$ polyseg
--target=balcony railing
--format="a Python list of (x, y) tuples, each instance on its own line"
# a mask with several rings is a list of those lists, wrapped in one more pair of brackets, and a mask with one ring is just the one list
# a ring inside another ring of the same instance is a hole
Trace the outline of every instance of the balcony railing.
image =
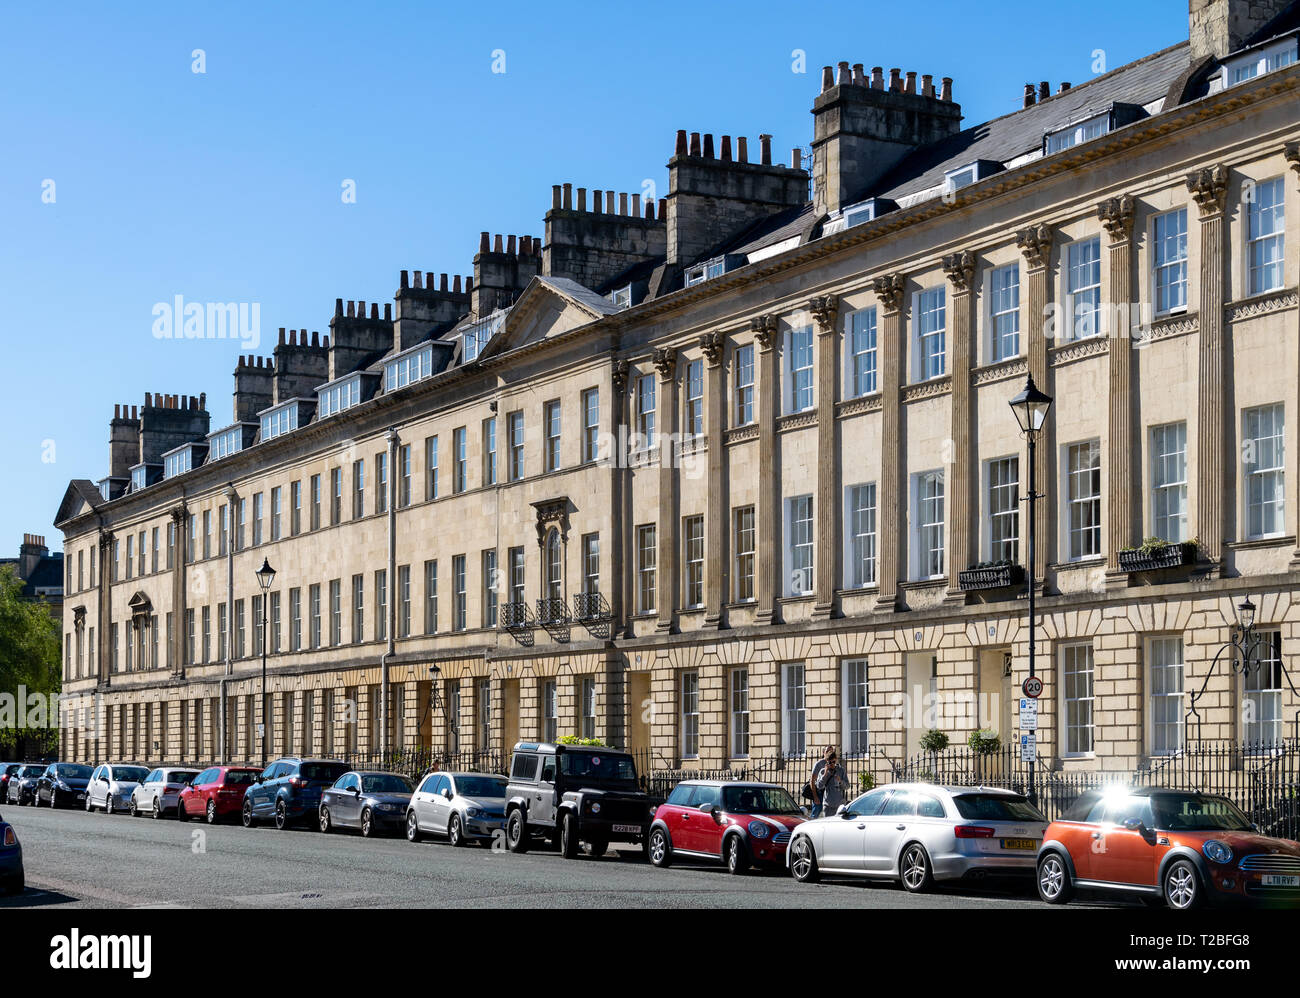
[(522, 645), (533, 645), (533, 633), (536, 622), (526, 601), (503, 603), (499, 611), (499, 628), (509, 633)]
[(581, 624), (595, 637), (605, 638), (609, 636), (613, 610), (600, 592), (584, 592), (573, 595), (574, 619)]

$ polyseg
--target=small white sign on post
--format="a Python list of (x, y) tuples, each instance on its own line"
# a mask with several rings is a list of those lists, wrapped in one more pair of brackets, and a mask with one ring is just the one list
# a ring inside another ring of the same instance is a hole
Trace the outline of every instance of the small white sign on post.
[(1036, 761), (1036, 735), (1033, 731), (1020, 734), (1020, 739), (1021, 761), (1027, 763)]
[(1019, 698), (1019, 727), (1021, 731), (1036, 731), (1038, 726), (1038, 699), (1026, 698)]

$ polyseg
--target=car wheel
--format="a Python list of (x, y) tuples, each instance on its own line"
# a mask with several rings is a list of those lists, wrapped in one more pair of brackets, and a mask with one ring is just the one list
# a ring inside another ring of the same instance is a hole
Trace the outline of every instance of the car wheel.
[(601, 858), (607, 850), (609, 843), (603, 840), (597, 840), (588, 843), (588, 854), (594, 858)]
[(289, 819), (283, 801), (277, 801), (275, 811), (275, 825), (278, 830), (284, 830), (288, 828), (289, 824)]
[(911, 893), (922, 893), (933, 887), (933, 877), (929, 859), (924, 847), (917, 843), (913, 843), (904, 851), (900, 863), (900, 875), (904, 889)]
[(414, 809), (410, 809), (407, 813), (406, 820), (406, 835), (409, 841), (414, 842), (420, 841), (421, 835), (418, 822), (418, 818)]
[(796, 837), (790, 845), (790, 868), (793, 878), (800, 883), (814, 883), (818, 881), (820, 875), (815, 854), (815, 850), (809, 838), (805, 835)]
[(672, 850), (670, 837), (666, 829), (657, 826), (650, 833), (648, 849), (650, 862), (657, 868), (666, 868), (672, 864)]
[(207, 803), (205, 814), (206, 822), (210, 825), (215, 825), (218, 820), (217, 811), (215, 801), (210, 799)]
[(511, 812), (507, 822), (506, 833), (507, 846), (509, 851), (521, 854), (527, 852), (529, 846), (528, 833), (522, 809), (517, 808)]
[(1059, 853), (1049, 852), (1039, 860), (1037, 868), (1037, 888), (1040, 899), (1050, 904), (1065, 904), (1073, 897), (1074, 888), (1066, 861)]
[[(89, 813), (93, 811), (92, 797), (88, 792), (86, 799), (86, 811)], [(51, 807), (53, 807), (53, 797), (51, 797)]]
[(328, 806), (322, 806), (319, 815), (319, 830), (323, 833), (330, 833), (332, 830), (332, 821)]
[(727, 840), (724, 846), (724, 856), (728, 872), (733, 875), (740, 875), (747, 871), (750, 865), (750, 856), (749, 851), (741, 835), (733, 834)]
[(189, 821), (189, 816), (185, 806), (185, 802), (181, 799), (178, 799), (177, 806), (177, 817), (178, 821), (185, 822)]
[(559, 844), (561, 855), (566, 859), (576, 858), (579, 852), (579, 841), (576, 816), (570, 812), (565, 814), (562, 819)]
[[(162, 818), (162, 811), (160, 799), (155, 796), (151, 810), (151, 817), (156, 820)], [(179, 799), (178, 801), (178, 812), (179, 810)]]
[(245, 828), (254, 828), (256, 820), (253, 813), (251, 802), (246, 800), (241, 811), (241, 819), (242, 823)]
[(139, 811), (135, 797), (133, 794), (128, 807), (128, 815), (134, 818), (139, 816)]
[(1200, 906), (1204, 894), (1196, 868), (1192, 862), (1187, 860), (1177, 860), (1169, 866), (1163, 877), (1164, 897), (1169, 908), (1180, 910), (1190, 910)]
[(448, 842), (454, 847), (463, 847), (466, 843), (462, 821), (459, 813), (454, 813), (449, 821), (448, 830)]
[(368, 838), (373, 836), (375, 832), (372, 813), (370, 808), (367, 808), (362, 811), (360, 823), (360, 829), (362, 836)]

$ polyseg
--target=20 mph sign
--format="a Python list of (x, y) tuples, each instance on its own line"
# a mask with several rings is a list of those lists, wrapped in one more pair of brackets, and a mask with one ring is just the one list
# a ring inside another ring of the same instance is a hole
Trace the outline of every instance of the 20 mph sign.
[(1027, 677), (1022, 684), (1022, 692), (1024, 696), (1033, 699), (1037, 699), (1041, 694), (1043, 690), (1043, 683), (1040, 677), (1035, 676), (1033, 677)]

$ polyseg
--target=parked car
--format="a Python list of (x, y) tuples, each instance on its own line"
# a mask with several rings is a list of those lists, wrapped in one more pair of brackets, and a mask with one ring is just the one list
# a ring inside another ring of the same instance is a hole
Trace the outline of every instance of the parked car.
[(318, 817), (320, 832), (327, 833), (338, 827), (358, 828), (365, 837), (383, 833), (394, 833), (404, 827), (405, 815), (411, 800), (413, 786), (406, 777), (395, 773), (367, 771), (348, 771), (321, 793)]
[(278, 830), (307, 819), (313, 827), (318, 827), (318, 815), (322, 791), (333, 784), (350, 769), (345, 763), (333, 760), (286, 757), (275, 761), (266, 768), (245, 794), (241, 817), (245, 827), (252, 827), (260, 820), (273, 820)]
[(98, 807), (103, 809), (105, 814), (112, 814), (115, 810), (128, 810), (134, 790), (149, 774), (148, 768), (141, 765), (106, 763), (95, 768), (89, 780), (84, 806), (88, 812)]
[(1078, 888), (1098, 888), (1122, 892), (1154, 906), (1163, 904), (1175, 909), (1191, 909), (1212, 901), (1263, 902), (1300, 900), (1300, 843), (1266, 836), (1228, 798), (1213, 794), (1146, 787), (1086, 791), (1063, 816), (1048, 827), (1038, 858), (1038, 892), (1048, 903), (1066, 903)]
[(406, 812), (406, 834), (410, 841), (418, 841), (424, 834), (445, 835), (452, 846), (461, 846), (473, 841), (490, 841), (497, 832), (505, 827), (505, 799), (508, 781), (500, 776), (480, 773), (437, 772), (426, 775), (412, 797)]
[(18, 772), (12, 774), (6, 787), (3, 799), (5, 803), (12, 803), (20, 806), (35, 802), (35, 794), (37, 783), (47, 767), (39, 764), (25, 764), (20, 766)]
[(22, 850), (15, 829), (0, 817), (0, 887), (6, 894), (19, 894), (25, 889), (25, 876)]
[(144, 813), (156, 819), (163, 817), (168, 811), (175, 811), (180, 793), (199, 773), (194, 769), (161, 767), (150, 772), (131, 794), (128, 807), (130, 815), (134, 817)]
[(649, 825), (660, 802), (640, 790), (632, 754), (612, 748), (529, 742), (519, 742), (514, 748), (506, 797), (506, 843), (511, 852), (525, 853), (535, 836), (546, 835), (556, 843), (565, 859), (577, 856), (581, 843), (586, 843), (592, 856), (602, 856), (611, 842), (627, 842), (646, 847)]
[(1022, 795), (1002, 789), (901, 783), (875, 789), (842, 806), (837, 813), (802, 823), (795, 831), (787, 851), (787, 864), (796, 881), (811, 882), (826, 874), (899, 880), (908, 892), (925, 892), (937, 881), (1003, 875), (1031, 877), (1048, 820)]
[(0, 763), (0, 801), (4, 801), (7, 796), (7, 789), (10, 778), (21, 769), (23, 764), (12, 762)]
[(679, 783), (656, 812), (649, 834), (649, 856), (653, 864), (664, 869), (678, 856), (724, 862), (731, 873), (739, 875), (755, 864), (784, 866), (786, 849), (792, 830), (807, 819), (803, 810), (783, 787), (766, 783), (707, 780), (692, 780)]
[(43, 801), (51, 807), (84, 805), (87, 798), (87, 788), (92, 771), (91, 767), (83, 764), (56, 762), (49, 764), (38, 779), (34, 790), (34, 804), (39, 807)]
[(217, 766), (201, 771), (178, 793), (176, 811), (178, 819), (184, 821), (202, 816), (209, 824), (214, 824), (225, 818), (231, 818), (241, 813), (247, 789), (254, 784), (263, 771), (255, 767)]

